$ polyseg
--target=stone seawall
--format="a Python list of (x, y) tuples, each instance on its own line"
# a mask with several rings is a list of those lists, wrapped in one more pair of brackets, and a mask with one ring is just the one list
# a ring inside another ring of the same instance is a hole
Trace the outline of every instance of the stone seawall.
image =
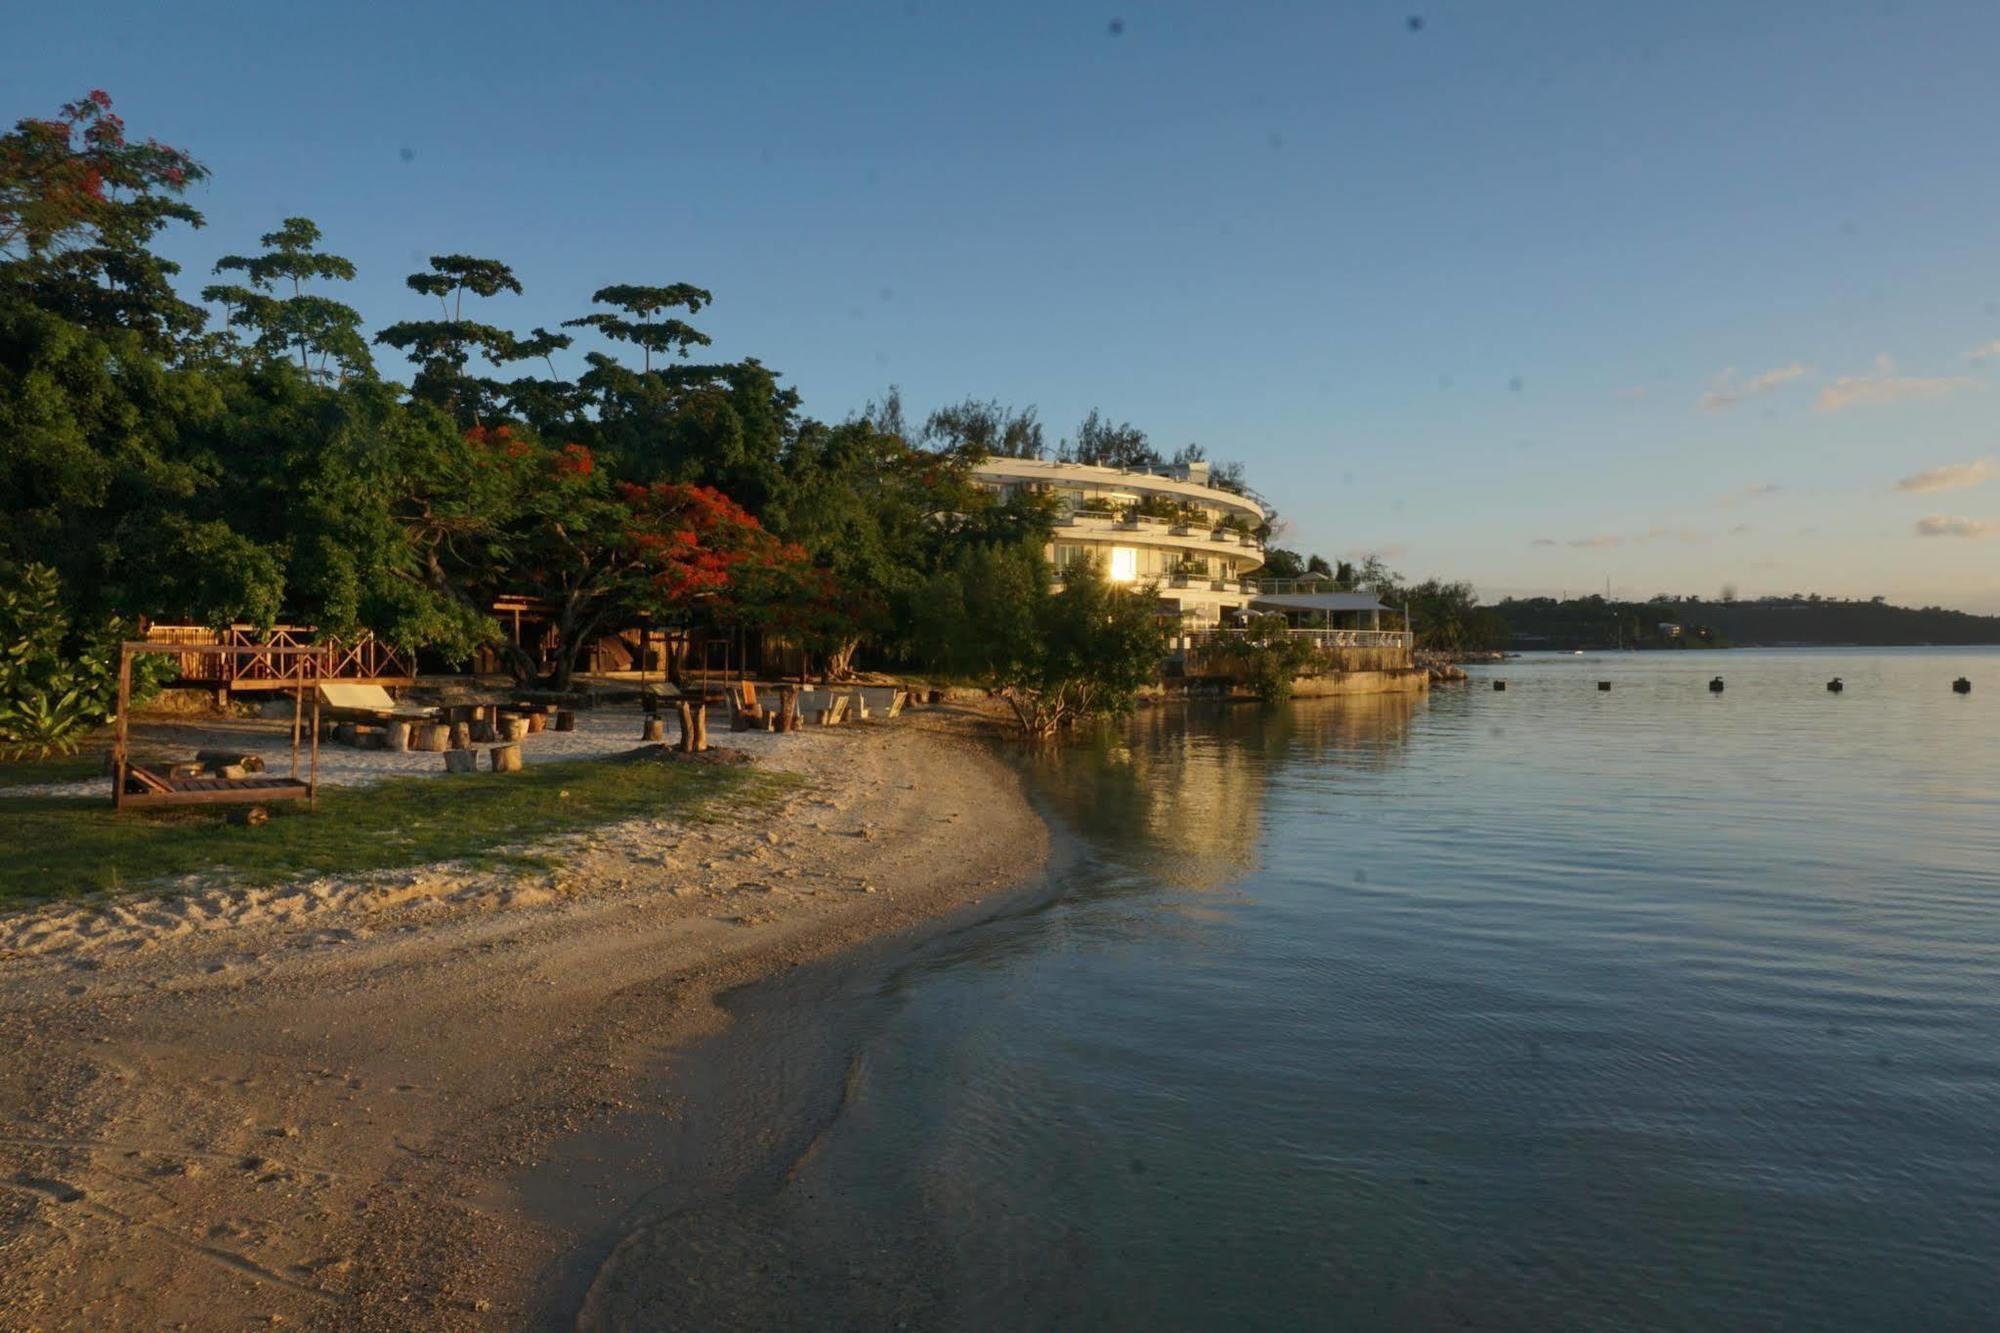
[(1308, 698), (1395, 693), (1419, 693), (1428, 691), (1430, 684), (1429, 671), (1416, 667), (1398, 667), (1378, 670), (1349, 670), (1323, 675), (1294, 678), (1293, 698)]

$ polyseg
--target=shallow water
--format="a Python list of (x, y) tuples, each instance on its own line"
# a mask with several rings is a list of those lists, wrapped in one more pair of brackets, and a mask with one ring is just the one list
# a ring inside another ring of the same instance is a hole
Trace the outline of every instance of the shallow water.
[(1031, 784), (1069, 840), (1038, 899), (944, 934), (742, 993), (738, 1027), (693, 1061), (691, 1111), (670, 1133), (671, 1179), (622, 1221), (584, 1322), (726, 1326), (1180, 1327), (1311, 1326), (1992, 1327), (2000, 1299), (2000, 651), (1777, 651), (1520, 658), (1421, 699), (1153, 709), (1093, 747), (1034, 764)]

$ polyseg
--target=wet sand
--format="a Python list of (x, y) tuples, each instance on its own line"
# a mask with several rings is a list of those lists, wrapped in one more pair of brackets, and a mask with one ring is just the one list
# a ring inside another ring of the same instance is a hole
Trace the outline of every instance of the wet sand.
[(1010, 889), (1041, 868), (1048, 840), (1013, 771), (965, 734), (965, 720), (925, 712), (882, 726), (802, 733), (758, 759), (806, 778), (796, 791), (739, 822), (624, 821), (570, 842), (557, 875), (469, 875), (438, 867), (271, 895), (212, 888), (168, 902), (128, 904), (93, 931), (48, 930), (71, 906), (0, 919), (0, 1323), (37, 1328), (237, 1327), (258, 1321), (324, 1328), (513, 1327), (549, 1318), (549, 1290), (537, 1284), (602, 1221), (580, 1211), (531, 1206), (518, 1187), (559, 1147), (646, 1106), (676, 1049), (727, 1024), (717, 994)]

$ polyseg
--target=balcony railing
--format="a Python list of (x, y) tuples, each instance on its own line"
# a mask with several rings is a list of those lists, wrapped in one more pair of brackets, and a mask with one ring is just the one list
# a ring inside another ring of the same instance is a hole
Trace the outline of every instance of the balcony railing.
[(1058, 528), (1087, 528), (1117, 532), (1145, 533), (1150, 536), (1169, 536), (1186, 540), (1236, 546), (1261, 553), (1266, 549), (1265, 541), (1254, 534), (1202, 523), (1191, 523), (1180, 519), (1122, 512), (1107, 512), (1077, 509), (1060, 515), (1055, 521)]
[[(1408, 631), (1386, 630), (1310, 628), (1287, 631), (1293, 640), (1310, 642), (1316, 647), (1327, 650), (1372, 648), (1411, 649), (1414, 636)], [(1252, 634), (1262, 637), (1261, 632), (1235, 628), (1194, 631), (1186, 637), (1189, 650), (1226, 650), (1241, 647)]]

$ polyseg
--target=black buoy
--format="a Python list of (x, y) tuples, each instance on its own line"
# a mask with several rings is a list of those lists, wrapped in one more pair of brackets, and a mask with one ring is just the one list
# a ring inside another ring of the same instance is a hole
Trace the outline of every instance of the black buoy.
[(1826, 688), (1828, 692), (1839, 693), (1843, 691), (1844, 685), (1842, 681), (1838, 676), (1829, 680), (1826, 684)]
[(1968, 677), (1959, 677), (1953, 681), (1952, 687), (1955, 692), (1962, 694), (1969, 694), (1972, 688), (1972, 684)]
[(1507, 687), (1506, 681), (1501, 679), (1495, 679), (1493, 682), (1493, 689), (1496, 691), (1504, 691)]
[(1612, 688), (1612, 682), (1607, 680), (1601, 680), (1597, 682), (1597, 687), (1600, 692), (1609, 692)]
[(1723, 679), (1719, 676), (1711, 679), (1708, 686), (1711, 693), (1719, 693), (1723, 692), (1725, 687)]

